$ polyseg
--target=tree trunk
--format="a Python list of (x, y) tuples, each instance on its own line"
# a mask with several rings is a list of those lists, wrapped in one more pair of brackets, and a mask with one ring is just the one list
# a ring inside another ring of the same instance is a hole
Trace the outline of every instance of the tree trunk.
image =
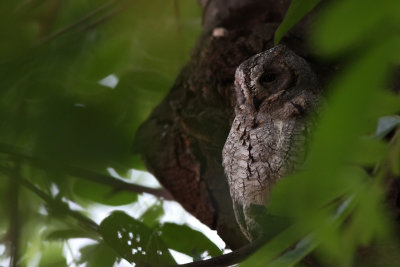
[[(222, 166), (222, 149), (231, 126), (234, 115), (233, 83), (235, 70), (241, 62), (253, 55), (273, 47), (274, 32), (281, 21), (290, 3), (290, 0), (199, 0), (203, 10), (203, 30), (190, 61), (183, 69), (169, 93), (140, 128), (134, 141), (134, 150), (142, 154), (148, 168), (183, 207), (212, 229), (216, 229), (221, 237), (231, 249), (238, 248), (247, 242), (239, 229), (234, 216), (231, 199)], [(308, 61), (323, 83), (331, 72), (331, 66), (325, 66), (315, 61), (305, 42), (308, 27), (313, 19), (313, 14), (309, 14), (285, 36), (281, 42)]]

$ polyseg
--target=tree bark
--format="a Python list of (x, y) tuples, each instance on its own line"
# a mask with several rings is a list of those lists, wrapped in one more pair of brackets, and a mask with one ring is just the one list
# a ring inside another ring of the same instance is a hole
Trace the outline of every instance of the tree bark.
[[(234, 93), (233, 84), (235, 70), (243, 61), (253, 55), (273, 47), (274, 32), (281, 21), (290, 3), (290, 0), (199, 0), (203, 10), (203, 32), (199, 38), (190, 60), (181, 72), (169, 93), (138, 130), (134, 144), (134, 150), (142, 155), (147, 167), (183, 207), (212, 229), (216, 229), (221, 237), (231, 249), (236, 249), (247, 242), (236, 223), (232, 207), (232, 203), (222, 165), (222, 149), (234, 118)], [(328, 78), (333, 67), (318, 63), (306, 45), (305, 38), (314, 16), (310, 14), (287, 34), (281, 42), (308, 61), (323, 83)]]

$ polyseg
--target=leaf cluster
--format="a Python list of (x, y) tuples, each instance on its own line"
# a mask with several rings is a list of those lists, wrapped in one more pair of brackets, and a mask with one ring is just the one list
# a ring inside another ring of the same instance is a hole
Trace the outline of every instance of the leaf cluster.
[[(131, 176), (131, 168), (143, 169), (143, 163), (131, 153), (130, 148), (136, 129), (166, 93), (188, 56), (200, 28), (200, 10), (196, 3), (179, 0), (169, 1), (83, 0), (44, 0), (17, 1), (8, 0), (0, 2), (0, 197), (0, 265), (21, 266), (77, 266), (85, 262), (89, 266), (112, 266), (123, 259), (141, 266), (162, 266), (175, 263), (169, 248), (196, 258), (219, 255), (221, 251), (203, 234), (184, 225), (159, 222), (164, 213), (163, 202), (171, 196), (158, 185), (150, 187), (141, 185), (149, 176), (136, 171), (135, 180), (124, 178)], [(118, 209), (137, 204), (144, 192), (162, 199), (134, 217), (116, 211), (98, 223), (90, 212), (92, 205)], [(88, 245), (81, 248), (81, 254), (73, 252), (76, 248), (75, 240), (84, 240)]]

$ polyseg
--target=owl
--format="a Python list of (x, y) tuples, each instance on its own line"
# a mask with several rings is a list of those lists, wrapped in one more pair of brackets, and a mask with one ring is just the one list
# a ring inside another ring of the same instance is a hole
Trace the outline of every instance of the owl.
[(242, 63), (237, 69), (235, 75), (235, 95), (236, 99), (235, 112), (235, 117), (222, 152), (224, 169), (228, 182), (236, 219), (243, 233), (248, 240), (254, 240), (263, 232), (262, 227), (255, 218), (257, 211), (254, 207), (267, 206), (270, 190), (278, 180), (298, 169), (304, 161), (306, 150), (306, 144), (312, 124), (308, 118), (313, 114), (319, 102), (320, 96), (318, 82), (316, 76), (307, 62), (283, 45), (278, 45), (266, 51), (253, 56)]

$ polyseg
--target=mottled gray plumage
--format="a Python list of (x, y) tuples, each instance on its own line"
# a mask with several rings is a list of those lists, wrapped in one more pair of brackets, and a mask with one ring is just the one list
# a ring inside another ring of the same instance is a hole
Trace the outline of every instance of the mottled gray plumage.
[(256, 222), (253, 205), (266, 205), (269, 193), (272, 187), (278, 179), (293, 172), (304, 160), (306, 140), (311, 123), (307, 119), (317, 105), (319, 97), (317, 78), (306, 61), (284, 46), (280, 45), (247, 59), (237, 68), (235, 76), (235, 89), (236, 97), (235, 118), (232, 124), (230, 132), (223, 149), (223, 164), (230, 188), (230, 192), (233, 202), (236, 219), (244, 235), (250, 240), (257, 238), (262, 231), (261, 226)]

